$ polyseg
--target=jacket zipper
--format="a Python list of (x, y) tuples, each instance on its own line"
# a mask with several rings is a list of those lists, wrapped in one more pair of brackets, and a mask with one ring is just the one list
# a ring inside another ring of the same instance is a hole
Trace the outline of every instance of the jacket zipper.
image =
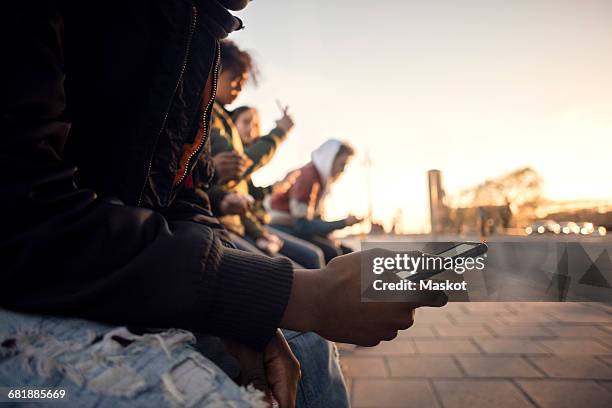
[(199, 152), (206, 142), (208, 138), (207, 120), (208, 114), (214, 102), (217, 88), (217, 82), (220, 63), (220, 52), (218, 44), (215, 50), (216, 55), (214, 64), (213, 76), (212, 95), (205, 108), (202, 112), (201, 121), (204, 135), (198, 144), (197, 148), (190, 154), (187, 160), (184, 172), (183, 173), (177, 183), (175, 183), (175, 187), (179, 185), (187, 176), (191, 167), (191, 162), (194, 157)]
[[(195, 31), (198, 13), (197, 9), (194, 5), (192, 8), (191, 23), (185, 49), (185, 54), (179, 75), (172, 96), (173, 99), (183, 78), (187, 65), (187, 63), (191, 48), (192, 39)], [(145, 180), (138, 198), (137, 206), (141, 205), (144, 192), (146, 185), (151, 173), (153, 157), (154, 158), (155, 146), (148, 162), (147, 170)], [(157, 136), (158, 140), (165, 128), (165, 127), (169, 112), (172, 102), (170, 102), (164, 115), (161, 127)]]

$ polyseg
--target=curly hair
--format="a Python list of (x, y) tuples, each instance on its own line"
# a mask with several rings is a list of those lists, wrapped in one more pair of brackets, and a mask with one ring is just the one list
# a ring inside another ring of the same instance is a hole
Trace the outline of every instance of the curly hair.
[(249, 73), (251, 81), (256, 85), (259, 72), (254, 60), (249, 52), (242, 50), (231, 40), (224, 40), (220, 42), (221, 46), (220, 53), (221, 51), (221, 68), (224, 70), (228, 70), (237, 75)]

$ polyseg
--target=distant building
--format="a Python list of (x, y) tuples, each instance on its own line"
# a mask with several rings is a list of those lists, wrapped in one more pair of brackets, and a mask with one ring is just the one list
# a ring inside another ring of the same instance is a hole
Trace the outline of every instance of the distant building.
[(462, 234), (469, 233), (479, 233), (484, 236), (496, 233), (502, 233), (509, 228), (512, 216), (509, 206), (481, 206), (477, 207), (462, 207), (449, 209), (449, 222), (446, 229), (450, 232)]
[(430, 216), (431, 232), (435, 234), (444, 232), (448, 214), (447, 208), (445, 202), (445, 194), (442, 181), (441, 171), (434, 169), (428, 171), (429, 202), (430, 204)]
[(489, 235), (498, 232), (503, 232), (509, 227), (513, 215), (510, 209), (509, 205), (495, 205), (479, 206), (475, 205), (463, 207), (449, 207), (447, 203), (446, 195), (443, 184), (441, 171), (433, 169), (427, 172), (428, 180), (430, 212), (431, 234), (444, 233), (475, 233), (479, 232), (483, 235)]

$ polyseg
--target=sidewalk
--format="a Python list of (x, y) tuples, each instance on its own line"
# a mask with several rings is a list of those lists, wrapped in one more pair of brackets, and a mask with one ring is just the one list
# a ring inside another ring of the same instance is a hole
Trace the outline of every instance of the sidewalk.
[(352, 403), (355, 408), (414, 407), (476, 408), (537, 407), (547, 408), (582, 407), (587, 408), (612, 407), (612, 306), (599, 303), (449, 303), (444, 309), (418, 309), (414, 327), (402, 333), (392, 342), (384, 342), (373, 348), (364, 348), (347, 345), (339, 345), (344, 370), (347, 375)]

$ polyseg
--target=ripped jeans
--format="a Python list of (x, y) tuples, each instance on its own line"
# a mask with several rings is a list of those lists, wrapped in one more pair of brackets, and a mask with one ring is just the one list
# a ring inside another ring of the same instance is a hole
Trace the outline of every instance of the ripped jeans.
[[(260, 391), (239, 386), (229, 377), (237, 375), (239, 369), (232, 358), (224, 352), (218, 339), (206, 335), (203, 342), (188, 331), (172, 329), (157, 333), (134, 334), (126, 329), (78, 319), (28, 315), (0, 309), (0, 387), (61, 389), (67, 393), (60, 406), (107, 407), (265, 407)], [(334, 346), (313, 333), (301, 333), (286, 331), (287, 340), (302, 365), (303, 377), (298, 389), (297, 407), (348, 407), (348, 401)], [(40, 402), (22, 402), (15, 406), (40, 406)], [(0, 396), (0, 401), (6, 401), (6, 396)]]

